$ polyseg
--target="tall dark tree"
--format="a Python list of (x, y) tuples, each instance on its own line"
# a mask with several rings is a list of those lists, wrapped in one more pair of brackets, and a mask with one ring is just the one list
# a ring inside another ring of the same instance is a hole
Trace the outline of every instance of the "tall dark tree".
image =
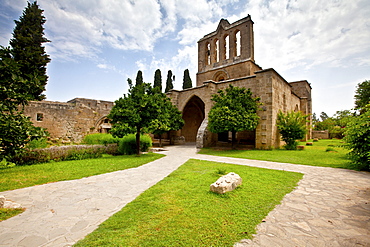
[(154, 86), (152, 87), (157, 88), (155, 87), (159, 88), (159, 91), (162, 92), (162, 78), (160, 69), (158, 69), (155, 71), (154, 80)]
[[(355, 109), (359, 109), (360, 110), (365, 109), (365, 106), (369, 104), (370, 104), (370, 81), (368, 80), (358, 84), (357, 87), (355, 94)], [(363, 112), (362, 110), (361, 112)]]
[(143, 77), (142, 72), (140, 69), (137, 73), (136, 80), (136, 85), (144, 84), (143, 83)]
[(183, 89), (192, 88), (192, 81), (189, 74), (189, 70), (187, 69), (185, 69), (183, 79)]
[(36, 1), (32, 3), (28, 2), (28, 4), (19, 20), (20, 21), (15, 20), (16, 25), (13, 31), (13, 37), (10, 41), (11, 51), (12, 56), (19, 66), (19, 69), (23, 78), (24, 79), (29, 81), (29, 83), (34, 82), (29, 87), (25, 88), (24, 93), (28, 94), (35, 100), (43, 100), (45, 97), (42, 93), (45, 89), (48, 77), (46, 74), (46, 66), (50, 61), (49, 55), (46, 54), (43, 43), (50, 42), (44, 35), (44, 31), (43, 24), (47, 21), (43, 15), (43, 10), (40, 9)]
[(236, 132), (247, 130), (253, 130), (257, 127), (259, 118), (257, 114), (258, 106), (260, 105), (259, 98), (253, 98), (252, 93), (250, 89), (236, 87), (229, 85), (230, 86), (224, 90), (219, 90), (217, 94), (212, 95), (212, 99), (215, 103), (209, 113), (209, 124), (208, 126), (211, 132), (216, 133), (232, 132), (232, 147), (235, 148), (236, 138)]
[(24, 79), (19, 68), (19, 64), (12, 58), (10, 49), (8, 48), (0, 47), (0, 161), (4, 159), (8, 161), (14, 161), (14, 158), (24, 152), (24, 147), (31, 139), (44, 137), (46, 133), (39, 128), (33, 126), (29, 118), (23, 114), (23, 108), (29, 101), (34, 99), (34, 95), (26, 93), (25, 90), (32, 89), (31, 85), (35, 85), (38, 81), (35, 77), (28, 80)]
[(171, 70), (169, 70), (167, 76), (166, 85), (165, 92), (166, 94), (169, 90), (173, 89), (173, 85), (172, 80), (173, 82), (173, 77), (174, 77)]

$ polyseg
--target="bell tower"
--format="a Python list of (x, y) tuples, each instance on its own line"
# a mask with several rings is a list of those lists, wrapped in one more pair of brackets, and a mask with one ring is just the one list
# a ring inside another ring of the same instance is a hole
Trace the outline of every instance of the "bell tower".
[(253, 22), (249, 14), (248, 16), (231, 24), (225, 19), (221, 19), (217, 28), (216, 31), (206, 35), (198, 41), (198, 62), (197, 85), (198, 86), (202, 85), (205, 81), (223, 81), (251, 75), (256, 71), (262, 69), (254, 63), (254, 45)]

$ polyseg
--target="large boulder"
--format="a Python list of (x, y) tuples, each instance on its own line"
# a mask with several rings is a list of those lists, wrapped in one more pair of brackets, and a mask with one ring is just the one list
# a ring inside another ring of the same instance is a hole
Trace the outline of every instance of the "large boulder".
[(238, 174), (231, 172), (219, 178), (217, 181), (210, 185), (210, 189), (211, 191), (219, 194), (223, 194), (229, 191), (231, 191), (235, 189), (238, 186), (242, 184), (242, 179)]

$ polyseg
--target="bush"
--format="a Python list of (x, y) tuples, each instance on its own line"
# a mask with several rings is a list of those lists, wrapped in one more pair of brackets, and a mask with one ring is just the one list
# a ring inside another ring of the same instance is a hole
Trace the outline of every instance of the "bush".
[(352, 118), (352, 119), (347, 126), (345, 134), (346, 148), (350, 149), (349, 156), (354, 163), (357, 169), (369, 171), (370, 169), (370, 109), (370, 105), (366, 105), (368, 106), (362, 110), (364, 112), (360, 115)]
[(117, 154), (117, 144), (110, 144), (106, 146), (102, 145), (81, 145), (59, 146), (54, 146), (49, 148), (39, 149), (30, 150), (21, 156), (17, 156), (16, 163), (19, 165), (30, 165), (38, 163), (43, 163), (51, 161), (75, 160), (79, 160), (91, 158), (97, 158), (102, 157), (102, 153)]
[[(118, 151), (119, 154), (124, 154), (128, 155), (135, 154), (136, 152), (136, 137), (133, 133), (129, 135), (125, 136), (119, 140)], [(143, 152), (147, 152), (152, 145), (152, 139), (147, 135), (141, 135), (140, 138), (140, 151)]]
[(85, 136), (83, 139), (83, 143), (86, 144), (98, 144), (105, 145), (109, 144), (118, 143), (119, 142), (119, 138), (114, 138), (111, 134), (95, 133), (94, 134), (90, 134)]
[(48, 146), (47, 139), (43, 137), (35, 139), (34, 139), (29, 142), (26, 146), (26, 148), (33, 150), (34, 149), (42, 148), (46, 148)]
[(297, 140), (304, 138), (304, 137), (307, 132), (307, 126), (306, 126), (308, 115), (304, 115), (304, 114), (300, 112), (296, 112), (292, 111), (285, 114), (280, 111), (277, 117), (277, 127), (281, 135), (283, 140), (287, 144), (283, 147), (288, 150), (296, 150), (298, 144)]

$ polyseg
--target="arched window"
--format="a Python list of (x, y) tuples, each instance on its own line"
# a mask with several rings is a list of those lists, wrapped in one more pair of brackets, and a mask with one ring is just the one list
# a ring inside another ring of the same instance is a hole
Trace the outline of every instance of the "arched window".
[(218, 44), (220, 43), (218, 39), (216, 39), (215, 42), (215, 55), (214, 53), (215, 61), (218, 62), (219, 62), (220, 57), (219, 56), (220, 45)]
[(211, 63), (211, 50), (210, 43), (207, 42), (206, 45), (206, 65), (210, 65)]
[(229, 47), (230, 47), (229, 43), (230, 39), (229, 40), (229, 35), (226, 35), (224, 39), (225, 48), (225, 52), (223, 58), (225, 59), (229, 59)]
[(240, 31), (237, 31), (235, 35), (236, 44), (235, 49), (236, 47), (236, 56), (240, 56), (241, 54), (241, 36)]

